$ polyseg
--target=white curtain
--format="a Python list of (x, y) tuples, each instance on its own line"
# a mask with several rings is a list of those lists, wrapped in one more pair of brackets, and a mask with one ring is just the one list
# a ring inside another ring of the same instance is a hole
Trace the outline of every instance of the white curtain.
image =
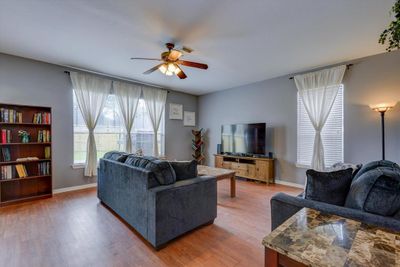
[(153, 153), (155, 157), (159, 157), (159, 151), (157, 139), (157, 135), (160, 124), (165, 107), (166, 100), (167, 96), (167, 91), (165, 90), (158, 89), (146, 87), (143, 87), (143, 96), (152, 124), (154, 133), (153, 148)]
[(99, 117), (102, 111), (111, 88), (111, 81), (87, 74), (71, 72), (70, 76), (77, 101), (79, 107), (86, 125), (89, 131), (89, 134), (87, 142), (87, 149), (84, 176), (97, 176), (97, 150), (94, 135), (94, 131)]
[(336, 97), (346, 69), (346, 65), (344, 65), (328, 69), (327, 69), (302, 75), (298, 75), (294, 77), (295, 82), (306, 111), (315, 130), (315, 135), (311, 168), (321, 171), (325, 170), (324, 153), (324, 149), (321, 134), (323, 128), (329, 115)]
[(137, 108), (141, 93), (141, 87), (137, 85), (125, 83), (117, 81), (113, 82), (114, 93), (117, 99), (125, 127), (126, 131), (126, 149), (125, 147), (126, 152), (131, 153), (132, 151), (132, 147), (131, 132)]

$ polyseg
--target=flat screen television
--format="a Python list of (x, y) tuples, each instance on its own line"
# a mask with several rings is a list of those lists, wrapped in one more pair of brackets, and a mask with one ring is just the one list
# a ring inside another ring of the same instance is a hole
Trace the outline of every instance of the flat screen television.
[(265, 155), (266, 139), (266, 123), (253, 123), (251, 124), (242, 124), (222, 125), (221, 130), (221, 148), (222, 152), (226, 153), (241, 154), (239, 153)]

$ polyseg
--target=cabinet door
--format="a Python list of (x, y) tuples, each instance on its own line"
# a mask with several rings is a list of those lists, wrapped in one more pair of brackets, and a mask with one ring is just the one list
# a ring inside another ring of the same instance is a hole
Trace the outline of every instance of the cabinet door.
[(261, 179), (266, 181), (267, 177), (268, 169), (268, 162), (259, 160), (259, 161), (256, 162), (256, 172), (257, 178)]
[(215, 156), (215, 167), (220, 168), (224, 167), (223, 166), (223, 158), (219, 156)]

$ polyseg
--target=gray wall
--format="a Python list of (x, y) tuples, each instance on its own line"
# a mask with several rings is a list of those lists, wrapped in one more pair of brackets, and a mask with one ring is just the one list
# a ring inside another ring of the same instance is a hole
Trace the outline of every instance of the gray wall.
[[(216, 146), (220, 141), (220, 128), (222, 124), (258, 122), (266, 122), (268, 126), (273, 128), (268, 151), (273, 151), (277, 159), (276, 166), (276, 177), (285, 181), (304, 184), (305, 169), (295, 167), (297, 138), (296, 133), (297, 116), (296, 112), (297, 90), (293, 80), (288, 79), (292, 75), (288, 75), (206, 95), (199, 97), (199, 126), (208, 129), (207, 140), (207, 152), (208, 164), (214, 165), (213, 153), (216, 153)], [(343, 82), (345, 89), (344, 124), (344, 162), (364, 163), (381, 158), (381, 150), (380, 119), (378, 113), (372, 111), (367, 105), (382, 102), (395, 102), (400, 100), (400, 51), (382, 54), (353, 61), (354, 65), (347, 71)], [(386, 114), (386, 140), (387, 144), (386, 159), (400, 162), (400, 103), (394, 109)]]
[[(72, 169), (73, 158), (72, 97), (72, 89), (70, 79), (64, 72), (65, 68), (55, 65), (13, 56), (0, 53), (0, 103), (7, 103), (22, 104), (44, 106), (49, 106), (53, 108), (53, 127), (52, 131), (53, 149), (53, 188), (60, 188), (81, 185), (95, 182), (96, 178), (88, 178), (83, 176), (83, 169)], [(165, 130), (166, 134), (165, 141), (165, 149), (167, 157), (173, 159), (189, 159), (191, 156), (191, 127), (183, 127), (183, 121), (173, 121), (168, 119), (168, 110), (170, 102), (183, 104), (185, 110), (197, 112), (197, 96), (171, 91), (168, 95), (165, 125)]]

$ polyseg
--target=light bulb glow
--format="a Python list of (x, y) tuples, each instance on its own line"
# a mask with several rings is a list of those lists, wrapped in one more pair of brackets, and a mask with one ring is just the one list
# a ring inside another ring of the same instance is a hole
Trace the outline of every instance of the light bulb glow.
[(174, 64), (170, 63), (168, 65), (168, 71), (171, 72), (175, 72), (176, 68)]
[(370, 105), (370, 108), (375, 111), (380, 112), (385, 112), (392, 109), (396, 104), (397, 103), (379, 103), (381, 104)]
[(159, 67), (160, 73), (161, 71), (164, 75), (166, 73), (167, 69), (166, 65), (164, 64)]
[(168, 70), (165, 72), (165, 75), (170, 76), (174, 75), (172, 74), (174, 73)]

